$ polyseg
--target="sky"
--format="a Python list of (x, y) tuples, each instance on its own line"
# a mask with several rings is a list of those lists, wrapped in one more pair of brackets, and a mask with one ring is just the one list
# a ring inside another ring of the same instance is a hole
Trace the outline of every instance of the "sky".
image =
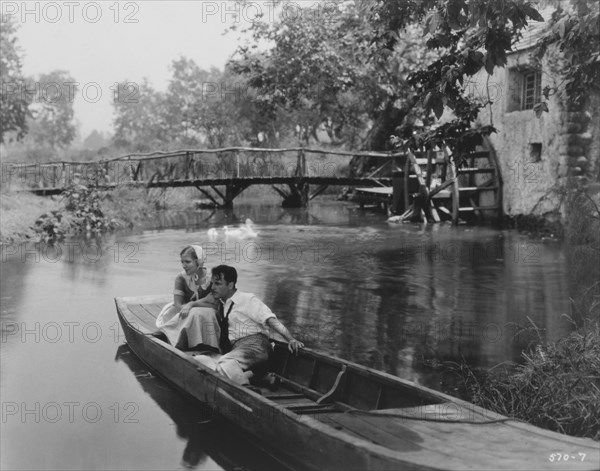
[(235, 2), (190, 0), (186, 1), (149, 0), (127, 1), (48, 1), (26, 2), (1, 0), (0, 5), (3, 15), (12, 15), (20, 25), (17, 35), (23, 54), (23, 72), (30, 77), (56, 70), (67, 70), (78, 84), (79, 90), (74, 97), (75, 118), (79, 123), (83, 140), (93, 129), (111, 133), (113, 116), (111, 101), (117, 99), (114, 84), (124, 80), (139, 83), (145, 76), (157, 90), (165, 90), (171, 73), (169, 67), (172, 61), (182, 56), (192, 59), (202, 68), (209, 69), (213, 66), (222, 69), (228, 58), (234, 52), (239, 39), (236, 33), (223, 34), (227, 26), (236, 22), (240, 26), (246, 25), (259, 11), (274, 18), (274, 13), (268, 3), (256, 2), (245, 10), (236, 9), (240, 14), (235, 21), (236, 6)]

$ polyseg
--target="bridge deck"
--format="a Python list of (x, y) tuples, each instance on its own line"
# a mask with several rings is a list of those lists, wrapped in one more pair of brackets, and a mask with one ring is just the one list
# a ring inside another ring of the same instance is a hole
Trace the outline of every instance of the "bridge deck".
[[(369, 186), (383, 188), (382, 185), (388, 186), (391, 185), (391, 178), (357, 177), (327, 177), (311, 176), (299, 177), (249, 177), (227, 178), (193, 179), (156, 180), (149, 183), (143, 182), (127, 182), (128, 185), (138, 185), (142, 187), (153, 188), (184, 187), (202, 187), (225, 186), (231, 185), (248, 187), (252, 185), (263, 184), (275, 185), (278, 184), (306, 184), (336, 186)], [(47, 195), (60, 194), (64, 188), (33, 188), (28, 191), (38, 194)], [(117, 183), (98, 184), (98, 188), (107, 189), (111, 189), (116, 187)]]

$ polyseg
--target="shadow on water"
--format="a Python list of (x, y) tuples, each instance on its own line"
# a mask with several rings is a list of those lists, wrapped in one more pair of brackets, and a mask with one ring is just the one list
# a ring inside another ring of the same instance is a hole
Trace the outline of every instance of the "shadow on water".
[(131, 371), (142, 388), (169, 417), (175, 425), (177, 436), (186, 442), (181, 461), (181, 466), (186, 469), (206, 469), (207, 461), (209, 457), (225, 470), (245, 471), (280, 470), (287, 469), (279, 462), (258, 450), (229, 425), (225, 423), (209, 406), (190, 399), (153, 374), (135, 355), (125, 343), (117, 348), (115, 361), (122, 361)]

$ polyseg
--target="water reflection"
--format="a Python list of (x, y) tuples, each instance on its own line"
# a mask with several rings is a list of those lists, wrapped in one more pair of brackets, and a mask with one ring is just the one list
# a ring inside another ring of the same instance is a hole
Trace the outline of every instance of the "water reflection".
[[(308, 344), (348, 359), (435, 387), (440, 386), (430, 367), (440, 362), (465, 360), (474, 366), (489, 367), (506, 360), (519, 361), (523, 350), (539, 339), (538, 334), (521, 328), (536, 325), (546, 338), (557, 339), (571, 328), (561, 314), (568, 312), (568, 297), (560, 247), (526, 240), (515, 234), (504, 234), (485, 229), (456, 229), (440, 226), (419, 227), (411, 226), (394, 231), (386, 227), (331, 229), (318, 238), (322, 247), (335, 247), (324, 260), (298, 260), (295, 264), (272, 263), (264, 277), (265, 298), (269, 304), (299, 330)], [(303, 234), (299, 229), (279, 243), (284, 244), (315, 244), (309, 231)]]
[(214, 469), (214, 463), (226, 470), (253, 470), (284, 469), (281, 464), (260, 452), (232, 430), (231, 426), (219, 422), (219, 418), (208, 406), (191, 400), (177, 391), (167, 383), (153, 375), (147, 368), (131, 351), (127, 345), (120, 345), (117, 350), (115, 360), (123, 362), (131, 371), (143, 389), (169, 417), (175, 425), (177, 438), (187, 441), (181, 459), (181, 466), (186, 469)]
[(18, 310), (14, 309), (15, 306), (22, 302), (25, 293), (23, 287), (23, 282), (31, 265), (22, 263), (18, 260), (13, 259), (2, 262), (1, 269), (0, 297), (2, 306), (2, 321), (14, 321), (18, 316)]

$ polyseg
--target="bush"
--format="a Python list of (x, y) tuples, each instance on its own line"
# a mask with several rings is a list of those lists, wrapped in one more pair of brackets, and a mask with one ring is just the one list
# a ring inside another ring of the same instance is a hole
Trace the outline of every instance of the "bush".
[(64, 215), (64, 211), (60, 210), (53, 210), (48, 213), (45, 213), (38, 218), (34, 224), (34, 229), (38, 236), (43, 242), (50, 243), (63, 239), (66, 235), (70, 233), (72, 229), (72, 224), (69, 218)]
[(89, 232), (102, 232), (109, 230), (113, 227), (111, 223), (105, 216), (101, 208), (101, 202), (102, 196), (99, 190), (93, 187), (81, 185), (73, 185), (62, 193), (66, 200), (65, 209), (71, 213), (73, 217), (73, 222), (75, 226), (80, 232), (84, 231)]
[(80, 233), (102, 233), (112, 229), (116, 226), (116, 222), (106, 217), (102, 208), (102, 203), (104, 196), (97, 187), (94, 181), (90, 180), (88, 185), (73, 183), (62, 192), (63, 203), (64, 209), (54, 210), (44, 214), (36, 220), (34, 228), (44, 242), (53, 242), (62, 239), (68, 235)]
[(588, 437), (600, 441), (600, 325), (596, 322), (588, 324), (555, 343), (539, 345), (529, 354), (523, 353), (524, 364), (518, 365), (503, 365), (480, 375), (463, 364), (456, 370), (462, 377), (467, 398), (473, 403), (509, 417), (520, 419), (540, 427), (575, 436)]

